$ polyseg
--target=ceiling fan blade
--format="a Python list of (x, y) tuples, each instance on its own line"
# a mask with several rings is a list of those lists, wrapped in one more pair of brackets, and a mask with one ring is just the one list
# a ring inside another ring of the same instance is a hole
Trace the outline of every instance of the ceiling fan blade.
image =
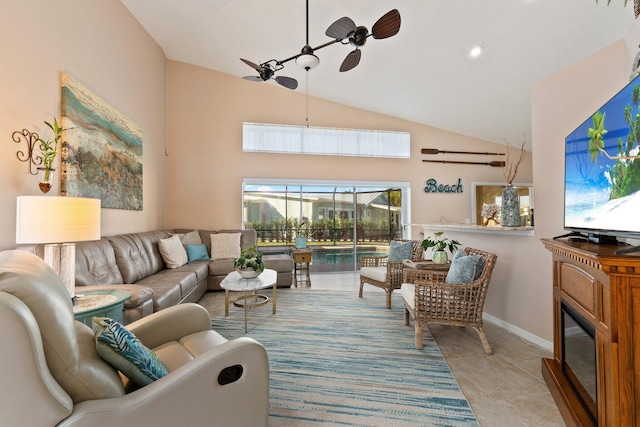
[(345, 72), (350, 70), (358, 65), (360, 61), (361, 55), (361, 49), (355, 49), (349, 53), (342, 63), (339, 70), (341, 72)]
[(259, 76), (244, 76), (243, 79), (251, 81), (261, 82), (264, 80)]
[(372, 34), (374, 39), (382, 39), (387, 38), (393, 36), (398, 33), (401, 23), (401, 19), (399, 11), (397, 9), (393, 9), (380, 18), (372, 27)]
[(284, 76), (278, 76), (275, 78), (276, 82), (285, 87), (293, 90), (297, 88), (298, 84), (297, 80), (293, 78)]
[(328, 28), (325, 33), (329, 37), (339, 40), (349, 37), (347, 36), (356, 29), (356, 25), (353, 20), (347, 17), (344, 17), (337, 20), (332, 24)]
[(263, 71), (263, 67), (260, 66), (248, 60), (241, 58), (240, 58), (243, 62), (256, 70), (256, 71), (261, 72)]

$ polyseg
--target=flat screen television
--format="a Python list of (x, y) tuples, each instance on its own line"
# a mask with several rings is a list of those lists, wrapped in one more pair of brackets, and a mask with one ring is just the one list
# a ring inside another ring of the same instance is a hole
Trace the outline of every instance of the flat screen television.
[(617, 243), (617, 237), (640, 239), (640, 76), (628, 84), (565, 138), (564, 227), (571, 233), (558, 237), (577, 236), (595, 243)]

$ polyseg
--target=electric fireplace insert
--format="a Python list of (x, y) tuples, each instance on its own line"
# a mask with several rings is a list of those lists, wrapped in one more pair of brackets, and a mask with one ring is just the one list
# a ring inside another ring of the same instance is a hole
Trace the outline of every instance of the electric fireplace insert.
[(562, 349), (562, 372), (569, 382), (583, 405), (597, 426), (597, 368), (596, 361), (595, 328), (575, 310), (562, 300), (561, 307), (562, 335), (561, 339)]

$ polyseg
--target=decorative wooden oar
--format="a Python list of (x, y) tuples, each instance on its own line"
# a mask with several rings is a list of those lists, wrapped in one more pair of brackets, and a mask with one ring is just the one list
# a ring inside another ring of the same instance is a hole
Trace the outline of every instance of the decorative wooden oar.
[(486, 165), (494, 167), (504, 167), (506, 162), (502, 161), (480, 162), (470, 162), (460, 161), (438, 160), (430, 160), (425, 159), (421, 160), (424, 162), (441, 163), (463, 164), (478, 165)]
[(442, 153), (459, 154), (464, 154), (485, 155), (505, 155), (505, 153), (489, 152), (482, 152), (460, 151), (451, 151), (441, 150), (433, 148), (425, 148), (421, 149), (421, 154), (432, 154), (430, 155)]

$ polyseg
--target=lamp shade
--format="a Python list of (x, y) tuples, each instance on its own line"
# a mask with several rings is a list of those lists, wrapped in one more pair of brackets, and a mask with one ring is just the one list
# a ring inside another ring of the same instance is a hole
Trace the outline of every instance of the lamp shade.
[(17, 201), (16, 232), (16, 244), (35, 244), (60, 243), (84, 241), (99, 240), (100, 236), (101, 204), (99, 199), (58, 196), (18, 196)]

